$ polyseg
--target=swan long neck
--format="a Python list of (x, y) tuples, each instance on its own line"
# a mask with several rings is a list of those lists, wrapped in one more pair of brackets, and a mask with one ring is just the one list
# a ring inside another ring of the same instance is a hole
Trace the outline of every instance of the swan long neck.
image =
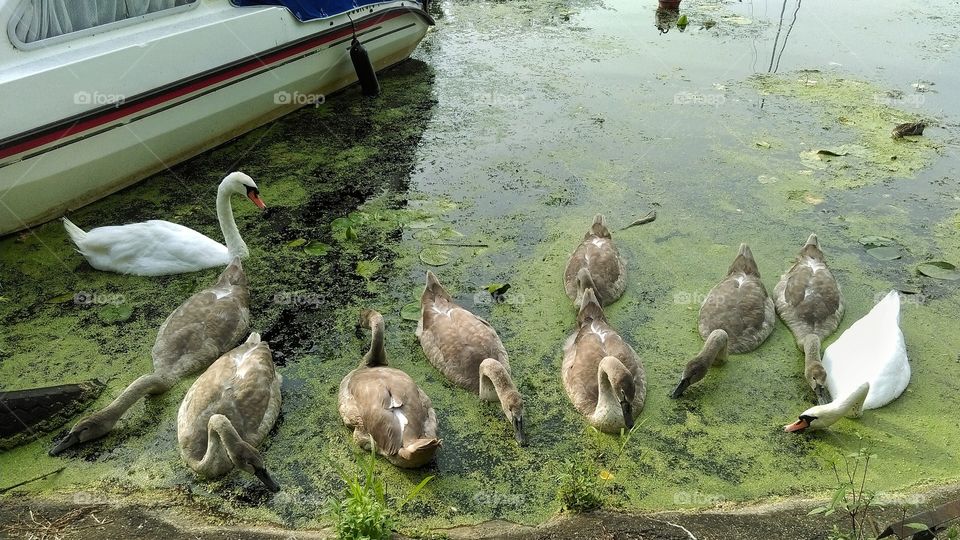
[(595, 418), (600, 419), (606, 418), (610, 416), (622, 416), (620, 400), (614, 390), (612, 381), (619, 375), (623, 375), (627, 370), (619, 360), (611, 357), (606, 357), (601, 362), (598, 369), (598, 398), (596, 408), (594, 414)]
[(242, 465), (234, 463), (232, 456), (237, 453), (232, 449), (244, 443), (232, 424), (226, 417), (220, 414), (215, 414), (208, 420), (208, 431), (207, 448), (202, 459), (198, 461), (191, 467), (199, 474), (206, 477), (217, 477), (229, 471), (236, 465), (240, 467)]
[(385, 325), (383, 317), (378, 313), (374, 313), (370, 315), (369, 323), (371, 330), (371, 343), (370, 348), (364, 357), (364, 362), (368, 367), (387, 365), (384, 343)]
[(161, 393), (167, 390), (173, 385), (173, 381), (156, 373), (152, 373), (138, 378), (125, 388), (117, 398), (103, 409), (95, 413), (100, 420), (113, 426), (125, 412), (138, 401), (147, 395)]
[(509, 410), (509, 400), (510, 394), (519, 394), (508, 371), (502, 363), (494, 359), (485, 359), (480, 366), (479, 396), (486, 401), (499, 401), (505, 412)]
[(721, 364), (726, 361), (728, 354), (728, 334), (723, 329), (716, 329), (710, 333), (698, 357), (705, 359), (710, 365), (717, 364)]
[(247, 246), (241, 237), (232, 209), (231, 196), (225, 182), (220, 184), (217, 194), (216, 207), (218, 219), (228, 252), (231, 258), (236, 257), (245, 258), (250, 254)]
[(806, 365), (821, 363), (821, 341), (819, 336), (815, 334), (810, 334), (805, 337), (803, 342), (805, 363)]

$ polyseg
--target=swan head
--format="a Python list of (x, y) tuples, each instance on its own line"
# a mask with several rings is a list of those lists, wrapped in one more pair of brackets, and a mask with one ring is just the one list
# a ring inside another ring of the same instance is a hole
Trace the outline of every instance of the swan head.
[(251, 177), (244, 173), (238, 171), (228, 174), (221, 182), (220, 189), (224, 189), (233, 194), (237, 194), (245, 196), (260, 209), (265, 209), (265, 205), (259, 196), (259, 190), (256, 184)]
[(690, 386), (702, 380), (706, 375), (712, 362), (708, 359), (698, 356), (687, 363), (679, 382), (671, 394), (671, 398), (676, 399), (680, 398)]
[(279, 484), (272, 477), (266, 467), (260, 454), (251, 446), (244, 442), (227, 449), (231, 459), (237, 467), (257, 477), (269, 491), (276, 493), (281, 489)]
[(636, 396), (636, 386), (632, 373), (627, 369), (623, 365), (616, 357), (608, 356), (601, 361), (600, 369), (606, 373), (615, 398), (619, 401), (624, 422), (626, 429), (631, 429), (634, 424), (634, 419), (632, 407), (633, 402)]
[(600, 214), (597, 214), (588, 232), (585, 236), (585, 240), (592, 238), (605, 238), (609, 239), (613, 237), (610, 232), (604, 215)]
[(49, 456), (57, 456), (66, 450), (82, 443), (102, 437), (111, 431), (117, 420), (98, 413), (94, 414), (78, 422), (70, 431), (67, 436), (55, 444), (49, 451)]
[(804, 375), (808, 383), (813, 390), (817, 398), (819, 405), (825, 405), (831, 402), (830, 395), (826, 387), (826, 382), (827, 374), (825, 369), (821, 363), (817, 362), (806, 367)]
[(527, 446), (527, 439), (524, 428), (525, 416), (523, 397), (517, 391), (507, 392), (501, 401), (504, 411), (514, 430), (514, 436), (517, 442), (521, 446)]
[(825, 405), (818, 405), (810, 408), (800, 414), (796, 422), (784, 426), (784, 431), (797, 433), (812, 430), (824, 429), (832, 425), (845, 416), (859, 416), (870, 387), (869, 382), (865, 382), (849, 395)]

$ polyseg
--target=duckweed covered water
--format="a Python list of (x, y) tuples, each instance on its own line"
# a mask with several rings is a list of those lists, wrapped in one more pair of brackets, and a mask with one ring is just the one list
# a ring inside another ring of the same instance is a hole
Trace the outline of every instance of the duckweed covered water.
[[(175, 412), (192, 379), (134, 407), (111, 435), (60, 458), (46, 457), (52, 436), (0, 455), (0, 489), (64, 466), (64, 472), (16, 489), (21, 492), (93, 491), (145, 501), (184, 504), (183, 485), (193, 493), (191, 506), (207, 509), (211, 520), (261, 520), (297, 527), (323, 527), (327, 502), (343, 490), (338, 470), (355, 471), (361, 457), (336, 411), (339, 379), (357, 364), (369, 340), (353, 332), (361, 307), (375, 307), (387, 317), (387, 351), (391, 364), (410, 373), (435, 401), (444, 445), (433, 467), (403, 472), (381, 460), (377, 469), (398, 496), (430, 474), (436, 477), (404, 511), (408, 524), (428, 528), (500, 518), (525, 523), (540, 523), (558, 510), (555, 476), (563, 459), (613, 454), (618, 439), (593, 433), (568, 402), (560, 382), (561, 344), (572, 329), (574, 313), (560, 282), (566, 258), (598, 211), (617, 229), (656, 208), (656, 222), (613, 234), (628, 263), (629, 290), (606, 314), (643, 358), (649, 387), (642, 422), (613, 473), (610, 503), (628, 509), (671, 509), (829, 492), (835, 481), (822, 459), (853, 450), (864, 436), (879, 456), (869, 484), (882, 493), (960, 479), (956, 447), (958, 285), (918, 276), (914, 267), (927, 259), (960, 262), (960, 215), (955, 128), (957, 58), (927, 39), (955, 29), (960, 10), (945, 1), (915, 5), (910, 19), (890, 3), (838, 6), (805, 2), (782, 50), (790, 19), (779, 21), (780, 3), (685, 2), (689, 29), (658, 35), (653, 7), (617, 2), (443, 2), (434, 7), (439, 24), (410, 61), (382, 75), (384, 96), (371, 102), (353, 88), (70, 215), (82, 228), (164, 217), (218, 238), (212, 194), (223, 173), (239, 168), (256, 179), (269, 209), (264, 215), (242, 200), (234, 201), (238, 222), (252, 253), (245, 265), (253, 293), (253, 325), (270, 341), (284, 380), (282, 417), (263, 447), (267, 463), (285, 490), (271, 496), (250, 476), (236, 473), (216, 482), (198, 482), (181, 462), (175, 445)], [(724, 273), (741, 240), (750, 243), (769, 291), (810, 232), (817, 232), (848, 303), (842, 332), (891, 287), (906, 290), (902, 323), (914, 372), (911, 384), (899, 401), (821, 434), (788, 437), (781, 428), (812, 403), (792, 336), (782, 324), (759, 350), (732, 358), (678, 402), (667, 397), (685, 363), (702, 345), (695, 326), (699, 302)], [(58, 222), (1, 241), (0, 378), (5, 390), (98, 378), (109, 383), (95, 407), (105, 406), (133, 378), (150, 370), (149, 353), (158, 325), (182, 300), (215, 278), (216, 270), (181, 276), (142, 278), (95, 272), (73, 251)], [(458, 301), (489, 320), (501, 334), (527, 407), (530, 447), (518, 449), (500, 409), (446, 383), (426, 360), (401, 309), (418, 298), (426, 269), (433, 269)], [(858, 240), (868, 234), (893, 238), (905, 256), (885, 263), (868, 256)], [(922, 118), (935, 124), (917, 141), (894, 141), (889, 133), (895, 123)], [(486, 285), (511, 283), (505, 303), (492, 303)], [(937, 81), (933, 92), (912, 97), (917, 79)], [(871, 34), (836, 23), (863, 16)], [(933, 65), (911, 68), (917, 50)], [(855, 49), (837, 47), (856, 31)]]

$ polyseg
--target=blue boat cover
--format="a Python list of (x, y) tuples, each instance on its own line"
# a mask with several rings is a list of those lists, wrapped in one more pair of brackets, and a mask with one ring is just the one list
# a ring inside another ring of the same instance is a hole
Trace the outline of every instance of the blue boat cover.
[(264, 5), (283, 6), (293, 13), (296, 18), (302, 22), (334, 16), (364, 6), (385, 3), (384, 0), (230, 0), (233, 6), (260, 6)]

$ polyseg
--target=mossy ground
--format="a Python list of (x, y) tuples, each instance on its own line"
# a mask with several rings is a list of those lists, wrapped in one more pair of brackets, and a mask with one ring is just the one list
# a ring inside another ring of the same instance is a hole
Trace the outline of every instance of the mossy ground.
[[(93, 490), (171, 500), (186, 485), (214, 519), (265, 520), (302, 528), (323, 525), (327, 502), (342, 492), (337, 469), (353, 471), (361, 456), (336, 413), (338, 382), (359, 360), (368, 340), (353, 333), (359, 309), (369, 306), (385, 313), (390, 364), (409, 372), (435, 401), (444, 445), (435, 464), (421, 471), (401, 471), (382, 461), (377, 467), (394, 494), (401, 495), (428, 474), (436, 477), (405, 511), (406, 523), (426, 528), (498, 518), (537, 524), (558, 510), (555, 479), (561, 460), (617, 448), (617, 438), (593, 434), (570, 405), (560, 383), (561, 348), (575, 317), (561, 285), (562, 267), (596, 212), (604, 212), (616, 229), (657, 208), (657, 222), (614, 234), (629, 267), (629, 290), (606, 314), (642, 357), (649, 380), (643, 422), (614, 473), (611, 503), (628, 509), (672, 509), (829, 491), (835, 483), (821, 459), (856, 448), (860, 434), (870, 440), (879, 457), (869, 485), (883, 493), (960, 479), (955, 448), (959, 296), (955, 284), (917, 277), (914, 264), (933, 258), (960, 263), (957, 181), (930, 177), (930, 168), (947, 159), (935, 143), (889, 140), (889, 128), (912, 115), (876, 101), (882, 85), (841, 75), (798, 73), (724, 80), (724, 106), (678, 105), (677, 93), (704, 92), (724, 73), (667, 70), (661, 79), (620, 69), (645, 54), (645, 43), (628, 40), (621, 15), (583, 5), (452, 3), (414, 60), (383, 75), (384, 97), (369, 102), (354, 89), (285, 118), (71, 215), (83, 228), (164, 216), (217, 238), (212, 193), (223, 173), (240, 168), (258, 180), (268, 212), (235, 200), (238, 223), (253, 253), (245, 265), (253, 289), (253, 324), (270, 342), (285, 380), (283, 414), (264, 446), (265, 460), (285, 490), (273, 497), (243, 473), (214, 482), (197, 482), (176, 453), (174, 417), (190, 379), (132, 409), (111, 435), (62, 458), (47, 457), (51, 436), (0, 455), (0, 488), (67, 465), (61, 474), (21, 487), (22, 491)], [(721, 278), (740, 241), (750, 243), (769, 291), (810, 232), (817, 232), (848, 300), (844, 330), (892, 286), (920, 291), (904, 302), (903, 325), (913, 369), (912, 385), (895, 403), (820, 434), (788, 437), (780, 427), (810, 405), (799, 353), (783, 325), (754, 353), (735, 356), (677, 402), (666, 397), (685, 363), (701, 346), (695, 323), (700, 299)], [(149, 353), (157, 326), (186, 296), (213, 280), (218, 271), (143, 279), (94, 271), (74, 252), (58, 222), (0, 241), (3, 278), (0, 294), (0, 378), (6, 387), (27, 387), (99, 378), (109, 385), (95, 406), (103, 406), (135, 377), (150, 370)], [(518, 448), (499, 409), (446, 383), (425, 359), (401, 308), (417, 298), (431, 267), (460, 302), (487, 319), (500, 331), (527, 407), (530, 447)], [(446, 227), (461, 233), (445, 266), (428, 267), (418, 255)], [(856, 240), (870, 233), (895, 238), (905, 257), (893, 262), (875, 261)], [(706, 32), (672, 38), (704, 51), (719, 46)], [(851, 155), (811, 162), (807, 151), (845, 146)], [(511, 283), (506, 303), (492, 304), (483, 287)], [(303, 251), (309, 241), (331, 246), (324, 256)], [(631, 15), (633, 7), (617, 2), (616, 9)], [(82, 291), (95, 301), (73, 302)], [(492, 26), (488, 9), (503, 16)], [(765, 99), (763, 115), (752, 106)]]

